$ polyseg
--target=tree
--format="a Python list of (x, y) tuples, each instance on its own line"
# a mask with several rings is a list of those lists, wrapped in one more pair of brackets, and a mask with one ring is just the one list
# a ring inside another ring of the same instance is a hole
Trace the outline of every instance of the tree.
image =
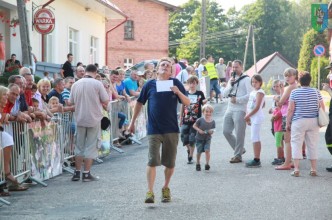
[[(227, 26), (225, 25), (226, 17), (223, 13), (223, 9), (214, 1), (207, 1), (207, 35), (206, 54), (211, 54), (215, 57), (221, 56), (222, 51), (221, 47), (222, 41), (222, 35), (221, 31), (227, 29)], [(191, 63), (195, 61), (199, 60), (200, 39), (201, 21), (201, 5), (198, 7), (194, 13), (190, 24), (188, 27), (188, 33), (180, 40), (180, 44), (176, 51), (177, 57), (183, 58), (187, 58)]]
[[(328, 48), (328, 43), (326, 39), (326, 35), (325, 32), (321, 33), (319, 33), (315, 30), (311, 29), (304, 35), (302, 44), (299, 57), (298, 64), (298, 69), (301, 71), (306, 71), (310, 70), (311, 64), (311, 62), (314, 56), (313, 50), (315, 45), (320, 44), (321, 44), (326, 48)], [(328, 51), (326, 49), (326, 54), (324, 55), (328, 55)]]
[[(316, 84), (318, 83), (318, 57), (316, 57), (312, 59), (312, 60), (310, 68), (310, 73), (312, 78), (311, 82), (311, 86), (317, 88), (321, 89), (321, 85)], [(327, 75), (329, 74), (329, 70), (323, 68), (329, 65), (329, 59), (326, 57), (321, 57), (320, 60), (320, 81), (321, 83), (325, 83), (327, 80)]]
[[(175, 11), (171, 13), (169, 21), (169, 41), (173, 44), (175, 43), (174, 41), (181, 39), (189, 32), (188, 27), (190, 24), (192, 20), (192, 18), (195, 12), (200, 6), (200, 4), (198, 0), (190, 0), (190, 1), (181, 6), (181, 10), (179, 11)], [(170, 56), (174, 56), (176, 55), (176, 51), (177, 45), (171, 46), (169, 52)]]

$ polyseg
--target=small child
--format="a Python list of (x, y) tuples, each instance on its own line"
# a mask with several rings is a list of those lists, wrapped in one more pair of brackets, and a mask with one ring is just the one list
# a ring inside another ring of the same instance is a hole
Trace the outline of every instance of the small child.
[(254, 159), (246, 163), (246, 167), (250, 168), (257, 167), (261, 167), (260, 156), (261, 148), (260, 133), (260, 129), (264, 119), (264, 113), (262, 109), (264, 105), (264, 100), (265, 92), (261, 88), (263, 81), (261, 75), (256, 74), (251, 77), (251, 84), (254, 89), (250, 94), (249, 99), (247, 106), (247, 113), (244, 119), (247, 124), (251, 126), (251, 138), (253, 145), (254, 155)]
[(222, 98), (221, 103), (224, 103), (224, 97), (225, 99), (224, 94), (224, 92), (227, 85), (226, 82), (223, 82), (219, 85), (221, 85), (220, 92), (221, 92), (221, 96)]
[(49, 100), (49, 103), (48, 101), (50, 111), (53, 113), (54, 111), (57, 112), (59, 108), (59, 100), (56, 96), (52, 96)]
[(209, 162), (210, 160), (210, 147), (212, 134), (214, 133), (215, 126), (215, 122), (212, 118), (212, 116), (214, 109), (211, 105), (207, 104), (205, 104), (202, 108), (202, 112), (204, 117), (199, 118), (192, 127), (197, 131), (196, 137), (197, 157), (196, 167), (196, 171), (201, 171), (200, 158), (202, 153), (205, 152), (206, 157), (206, 161), (205, 170), (209, 170), (210, 168)]
[[(34, 82), (32, 85), (31, 92), (33, 98), (36, 93), (37, 91), (37, 86)], [(37, 101), (38, 101), (38, 100), (37, 99)]]
[(201, 109), (202, 105), (206, 103), (207, 101), (202, 91), (197, 91), (197, 86), (199, 82), (198, 78), (195, 76), (190, 76), (187, 81), (187, 85), (189, 86), (188, 96), (190, 100), (190, 105), (186, 106), (181, 106), (180, 120), (181, 126), (181, 138), (183, 145), (187, 147), (188, 157), (188, 164), (192, 164), (193, 154), (195, 146), (195, 139), (196, 131), (193, 127), (193, 125), (201, 116)]
[(273, 111), (273, 115), (271, 120), (273, 121), (275, 136), (275, 142), (277, 149), (277, 156), (271, 164), (274, 165), (279, 165), (283, 164), (285, 160), (284, 155), (282, 143), (283, 136), (282, 127), (282, 115), (280, 107), (278, 107), (278, 101), (280, 100), (280, 97), (275, 99), (279, 99), (277, 102), (276, 100), (276, 106)]

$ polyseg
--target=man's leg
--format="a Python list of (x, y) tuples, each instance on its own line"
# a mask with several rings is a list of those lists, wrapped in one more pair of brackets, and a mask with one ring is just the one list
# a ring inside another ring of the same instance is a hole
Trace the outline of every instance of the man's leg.
[(233, 113), (229, 111), (228, 113), (227, 111), (224, 117), (223, 126), (223, 133), (226, 139), (232, 148), (235, 150), (236, 139), (232, 132), (233, 132), (234, 126), (234, 122), (232, 116)]
[(153, 192), (154, 182), (155, 184), (156, 172), (156, 167), (148, 166), (147, 167), (147, 175), (148, 187), (148, 191)]
[(97, 146), (98, 138), (100, 138), (101, 132), (101, 128), (99, 123), (98, 125), (94, 127), (90, 127), (86, 128), (86, 137), (85, 148), (84, 167), (84, 172), (89, 172), (93, 163), (93, 159), (97, 158), (98, 156), (98, 150)]
[(233, 113), (233, 118), (235, 126), (235, 134), (236, 140), (234, 156), (241, 158), (244, 150), (244, 143), (245, 135), (246, 123), (244, 119), (245, 115), (245, 112), (239, 111)]
[(163, 188), (168, 188), (171, 178), (174, 172), (174, 168), (167, 168), (166, 166), (164, 171), (165, 177), (165, 182)]

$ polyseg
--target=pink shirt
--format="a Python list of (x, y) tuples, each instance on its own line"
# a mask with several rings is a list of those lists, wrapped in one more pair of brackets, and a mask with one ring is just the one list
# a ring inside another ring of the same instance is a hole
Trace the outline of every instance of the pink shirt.
[(279, 119), (274, 120), (273, 127), (274, 125), (274, 130), (275, 132), (279, 132), (282, 131), (282, 114), (280, 109), (279, 108), (275, 108), (275, 110), (273, 112), (273, 116), (277, 117)]
[(287, 98), (287, 99), (283, 105), (282, 104), (281, 110), (282, 116), (286, 116), (287, 114), (289, 102), (289, 98)]

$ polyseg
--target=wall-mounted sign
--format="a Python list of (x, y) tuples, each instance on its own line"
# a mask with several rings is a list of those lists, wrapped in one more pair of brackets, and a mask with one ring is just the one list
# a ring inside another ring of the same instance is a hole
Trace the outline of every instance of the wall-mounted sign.
[(55, 25), (55, 17), (52, 11), (48, 9), (44, 8), (41, 8), (36, 11), (34, 15), (34, 26), (37, 31), (41, 34), (47, 34), (51, 33), (54, 29)]

